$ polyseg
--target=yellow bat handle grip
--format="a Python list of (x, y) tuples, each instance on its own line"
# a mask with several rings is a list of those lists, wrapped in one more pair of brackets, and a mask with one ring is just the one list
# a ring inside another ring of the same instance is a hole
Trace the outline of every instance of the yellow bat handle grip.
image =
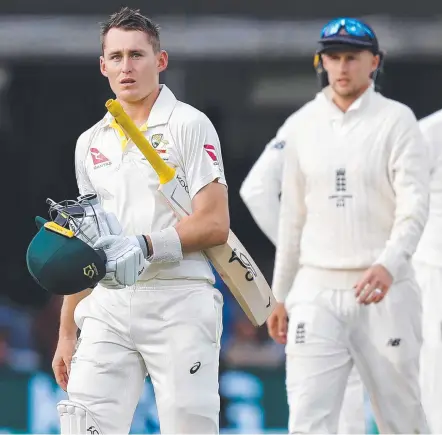
[(107, 109), (133, 142), (139, 149), (149, 162), (159, 177), (160, 184), (165, 184), (170, 181), (175, 177), (175, 169), (166, 164), (153, 147), (127, 114), (118, 101), (111, 99), (106, 102), (105, 105)]

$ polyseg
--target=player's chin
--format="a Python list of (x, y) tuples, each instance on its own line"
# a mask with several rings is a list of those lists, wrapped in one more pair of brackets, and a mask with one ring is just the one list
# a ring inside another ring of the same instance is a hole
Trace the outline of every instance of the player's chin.
[(128, 103), (135, 103), (143, 99), (143, 97), (137, 89), (131, 89), (127, 88), (129, 89), (120, 89), (117, 98)]
[(336, 83), (335, 88), (335, 92), (342, 97), (347, 97), (353, 95), (354, 91), (354, 90), (350, 83), (348, 82), (344, 82), (346, 83)]

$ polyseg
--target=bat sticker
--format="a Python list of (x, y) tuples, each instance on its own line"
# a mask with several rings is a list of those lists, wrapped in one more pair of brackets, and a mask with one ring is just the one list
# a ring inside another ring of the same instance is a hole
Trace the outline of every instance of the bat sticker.
[(257, 274), (252, 265), (247, 257), (247, 256), (240, 252), (238, 257), (238, 255), (237, 251), (235, 248), (232, 252), (231, 258), (229, 259), (229, 263), (233, 263), (234, 261), (238, 261), (238, 262), (243, 268), (247, 270), (246, 274), (245, 275), (245, 279), (248, 281), (253, 281), (257, 275)]

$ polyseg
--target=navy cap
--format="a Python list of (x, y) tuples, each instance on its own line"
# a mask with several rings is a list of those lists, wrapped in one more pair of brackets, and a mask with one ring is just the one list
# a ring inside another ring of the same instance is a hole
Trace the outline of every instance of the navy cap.
[(379, 45), (378, 40), (374, 31), (368, 24), (358, 19), (342, 17), (334, 19), (327, 23), (323, 28), (321, 32), (321, 36), (318, 42), (320, 46), (317, 53), (336, 51), (370, 50), (374, 54), (379, 54)]

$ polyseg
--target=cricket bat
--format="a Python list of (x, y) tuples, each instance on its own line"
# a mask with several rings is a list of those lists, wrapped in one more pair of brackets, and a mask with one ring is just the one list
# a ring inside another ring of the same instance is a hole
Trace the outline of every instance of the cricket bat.
[[(269, 286), (262, 273), (235, 234), (230, 230), (227, 243), (223, 245), (214, 247), (203, 251), (211, 262), (247, 316), (254, 326), (260, 326), (265, 322), (275, 307), (276, 301)], [(192, 213), (192, 205), (186, 182), (176, 171), (176, 169), (168, 165), (159, 155), (147, 139), (124, 111), (120, 103), (115, 100), (109, 100), (105, 103), (107, 109), (149, 162), (158, 175), (160, 184), (159, 190), (174, 212), (179, 219)]]

